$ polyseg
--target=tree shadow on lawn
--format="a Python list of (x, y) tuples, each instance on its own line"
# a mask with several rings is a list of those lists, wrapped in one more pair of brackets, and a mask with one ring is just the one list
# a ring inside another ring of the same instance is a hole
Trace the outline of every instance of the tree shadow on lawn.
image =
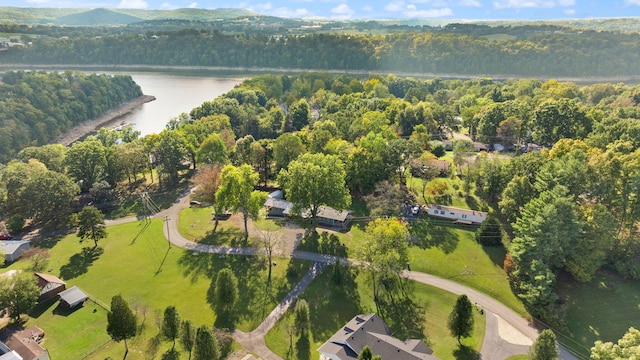
[(381, 315), (389, 327), (394, 330), (395, 336), (399, 338), (412, 339), (424, 339), (425, 325), (424, 327), (425, 309), (416, 303), (408, 296), (404, 296), (400, 295), (393, 303), (380, 303), (379, 306), (382, 314)]
[(319, 233), (315, 232), (311, 232), (306, 236), (304, 237), (298, 247), (299, 250), (344, 257), (348, 257), (348, 251), (346, 245), (341, 243), (340, 238), (336, 235), (325, 232)]
[(481, 359), (480, 353), (471, 347), (464, 345), (459, 345), (459, 347), (455, 350), (454, 350), (453, 354), (456, 360), (477, 360)]
[(304, 292), (302, 297), (307, 301), (310, 311), (310, 323), (313, 324), (310, 329), (314, 339), (322, 341), (326, 340), (332, 336), (335, 332), (355, 315), (365, 312), (361, 305), (361, 301), (356, 280), (359, 271), (357, 268), (347, 267), (339, 264), (335, 264), (328, 267), (317, 276), (309, 287)]
[(199, 244), (218, 245), (222, 245), (239, 246), (243, 242), (244, 232), (240, 229), (235, 227), (225, 228), (219, 228), (214, 232), (211, 230), (207, 232), (205, 236), (197, 241)]
[(482, 246), (483, 250), (491, 260), (496, 266), (503, 267), (506, 254), (506, 250), (504, 246), (500, 245), (501, 246)]
[[(207, 292), (207, 301), (216, 313), (215, 327), (222, 328), (235, 329), (236, 322), (243, 321), (247, 321), (257, 326), (266, 315), (266, 311), (272, 311), (265, 306), (271, 302), (274, 296), (272, 292), (272, 288), (266, 286), (266, 274), (265, 270), (266, 266), (263, 261), (256, 261), (258, 258), (250, 256), (226, 256), (222, 258), (215, 256), (210, 256), (215, 259), (210, 266), (209, 275), (211, 278), (210, 286)], [(218, 272), (224, 268), (229, 268), (237, 278), (238, 282), (238, 291), (239, 295), (235, 305), (231, 310), (227, 310), (220, 308), (224, 304), (219, 304), (215, 298), (215, 286)]]
[(37, 246), (43, 248), (47, 249), (51, 249), (62, 239), (67, 235), (54, 235), (52, 236), (47, 236), (41, 237), (34, 241), (32, 240), (33, 243), (37, 244)]
[(80, 309), (83, 308), (83, 304), (77, 306), (72, 308), (63, 304), (62, 302), (59, 302), (57, 306), (53, 309), (53, 314), (60, 316), (68, 316)]
[(311, 354), (310, 341), (308, 335), (304, 331), (296, 342), (295, 346), (296, 350), (296, 358), (299, 360), (309, 360)]
[(101, 256), (105, 249), (98, 247), (84, 247), (81, 252), (72, 256), (67, 264), (63, 265), (60, 269), (60, 277), (64, 280), (68, 280), (79, 276), (87, 272), (89, 267)]
[(442, 222), (437, 223), (429, 219), (422, 219), (411, 222), (410, 229), (410, 233), (414, 244), (423, 249), (438, 248), (446, 254), (452, 253), (457, 247), (459, 240), (458, 234), (454, 231), (454, 227)]

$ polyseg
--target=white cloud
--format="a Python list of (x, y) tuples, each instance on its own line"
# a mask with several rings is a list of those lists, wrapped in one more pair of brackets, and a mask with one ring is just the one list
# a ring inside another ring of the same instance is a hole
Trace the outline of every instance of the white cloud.
[[(558, 6), (570, 6), (575, 4), (575, 0), (499, 0), (493, 2), (493, 6), (497, 9), (510, 8), (552, 8)], [(640, 0), (632, 0), (635, 1), (640, 1)]]
[(260, 4), (256, 4), (251, 6), (247, 6), (247, 5), (243, 3), (239, 5), (241, 8), (246, 7), (250, 10), (260, 13), (260, 12), (264, 12), (271, 11), (273, 8), (271, 1), (266, 3)]
[(408, 6), (408, 11), (404, 11), (403, 13), (406, 17), (415, 18), (433, 18), (449, 16), (453, 15), (453, 11), (449, 8), (434, 9), (422, 10), (412, 9), (411, 10), (411, 6)]
[(425, 4), (429, 4), (430, 6), (439, 7), (447, 6), (448, 4), (447, 0), (410, 0), (411, 3)]
[(459, 3), (460, 6), (471, 7), (482, 7), (482, 4), (477, 0), (461, 0)]
[(173, 5), (168, 2), (164, 2), (160, 5), (160, 9), (163, 10), (172, 10), (177, 8), (177, 7)]
[(331, 13), (336, 15), (337, 17), (346, 18), (351, 17), (354, 13), (354, 12), (348, 5), (343, 3), (331, 9)]
[(402, 0), (398, 0), (387, 4), (384, 8), (386, 11), (393, 12), (399, 12), (404, 10), (405, 9), (405, 5), (403, 1)]
[(32, 4), (45, 4), (49, 2), (49, 0), (28, 0), (25, 2)]
[(142, 0), (121, 0), (117, 8), (141, 9), (145, 9), (148, 7), (148, 3), (146, 1)]
[(575, 14), (575, 10), (573, 9), (565, 9), (564, 12), (566, 15), (573, 15)]
[(197, 8), (198, 5), (197, 2), (191, 2), (193, 3), (189, 4), (188, 8), (193, 8), (191, 9)]
[(362, 7), (362, 11), (368, 12), (372, 12), (374, 10), (371, 6), (367, 5), (366, 5)]
[(633, 5), (640, 6), (640, 0), (625, 0), (624, 2), (626, 6)]

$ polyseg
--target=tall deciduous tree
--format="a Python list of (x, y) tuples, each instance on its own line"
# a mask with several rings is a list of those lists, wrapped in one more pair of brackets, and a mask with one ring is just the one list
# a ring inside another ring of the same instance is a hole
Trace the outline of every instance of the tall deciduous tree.
[(83, 191), (88, 190), (95, 182), (103, 180), (106, 173), (107, 164), (106, 151), (104, 146), (99, 140), (94, 137), (88, 137), (86, 140), (74, 143), (69, 149), (66, 156), (65, 161), (69, 175), (78, 183)]
[(123, 299), (121, 295), (112, 296), (110, 311), (107, 315), (107, 332), (115, 342), (124, 341), (125, 349), (125, 358), (128, 352), (127, 339), (134, 337), (136, 334), (136, 327), (137, 321), (135, 315), (130, 308), (127, 302)]
[(200, 146), (197, 155), (198, 162), (202, 164), (216, 164), (223, 165), (228, 162), (228, 156), (226, 146), (221, 136), (216, 133), (212, 133), (214, 134), (209, 135)]
[(15, 322), (19, 320), (21, 315), (27, 313), (36, 304), (40, 291), (36, 279), (31, 274), (25, 273), (21, 273), (10, 277), (2, 277), (0, 280), (0, 316), (8, 315), (11, 320)]
[(231, 270), (226, 268), (219, 271), (217, 275), (215, 286), (215, 297), (218, 303), (220, 303), (225, 310), (228, 311), (232, 309), (236, 302), (238, 297), (238, 283), (237, 279)]
[(187, 153), (187, 147), (184, 139), (176, 130), (165, 130), (159, 134), (153, 150), (156, 162), (160, 167), (159, 171), (167, 175), (167, 184), (175, 184), (178, 180), (178, 172), (183, 166)]
[(98, 247), (98, 241), (106, 237), (107, 233), (105, 228), (104, 215), (100, 210), (92, 206), (87, 206), (82, 209), (77, 218), (78, 220), (78, 230), (77, 235), (82, 241), (88, 239), (94, 241), (94, 248)]
[(284, 133), (275, 140), (273, 146), (273, 153), (276, 171), (279, 171), (288, 167), (289, 163), (297, 158), (305, 152), (305, 148), (300, 137), (291, 133)]
[(636, 359), (640, 357), (640, 330), (631, 327), (616, 344), (609, 342), (596, 341), (594, 345), (591, 349), (591, 355), (590, 359), (595, 360), (621, 360)]
[(544, 329), (539, 335), (533, 345), (529, 348), (528, 356), (530, 360), (557, 360), (559, 355), (559, 350), (558, 346), (556, 342), (556, 337), (552, 330)]
[(219, 208), (235, 212), (241, 212), (243, 216), (245, 235), (245, 239), (248, 239), (248, 218), (256, 219), (259, 215), (259, 211), (264, 204), (267, 195), (265, 192), (254, 190), (258, 180), (258, 175), (249, 164), (244, 164), (238, 167), (232, 165), (228, 165), (223, 168), (220, 178), (221, 182), (216, 194), (216, 204), (219, 204)]
[(474, 322), (473, 311), (473, 306), (466, 295), (464, 294), (458, 297), (453, 310), (450, 314), (448, 320), (448, 327), (452, 335), (457, 338), (460, 345), (461, 337), (468, 337), (472, 335)]
[(180, 324), (181, 326), (180, 318), (175, 306), (168, 306), (164, 311), (163, 321), (162, 323), (161, 332), (164, 338), (172, 342), (172, 352), (175, 348), (175, 344), (176, 340), (179, 336), (180, 332)]
[(218, 360), (220, 357), (220, 352), (218, 344), (216, 339), (213, 335), (211, 330), (206, 326), (202, 326), (197, 329), (195, 339), (192, 356), (192, 360)]
[(328, 206), (340, 210), (348, 208), (351, 204), (351, 197), (345, 185), (345, 172), (343, 163), (337, 156), (320, 154), (305, 154), (289, 164), (288, 170), (282, 170), (278, 177), (278, 181), (284, 190), (287, 197), (293, 204), (293, 212), (300, 214), (306, 210), (310, 211), (312, 219), (316, 218), (320, 206)]
[(393, 218), (386, 219), (378, 218), (368, 224), (365, 230), (366, 239), (358, 254), (371, 278), (373, 290), (373, 296), (378, 312), (384, 316), (386, 310), (384, 306), (394, 306), (394, 303), (406, 295), (405, 285), (402, 276), (402, 272), (406, 267), (409, 260), (407, 243), (408, 231), (405, 225), (397, 219)]

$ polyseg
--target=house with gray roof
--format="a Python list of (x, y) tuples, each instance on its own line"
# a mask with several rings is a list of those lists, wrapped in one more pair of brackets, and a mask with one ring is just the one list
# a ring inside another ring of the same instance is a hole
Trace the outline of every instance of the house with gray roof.
[[(319, 206), (315, 220), (321, 225), (344, 228), (348, 225), (352, 218), (349, 211), (340, 211), (327, 206)], [(270, 193), (264, 204), (267, 210), (267, 215), (271, 217), (293, 217), (293, 203), (290, 202), (284, 199), (282, 191), (278, 190)], [(304, 218), (308, 218), (311, 216), (310, 212), (307, 208), (299, 214)]]
[(5, 262), (12, 262), (18, 259), (22, 253), (30, 248), (30, 241), (24, 240), (8, 240), (4, 241), (0, 241), (0, 249), (5, 255)]
[(392, 336), (393, 332), (377, 314), (363, 314), (354, 317), (319, 348), (320, 360), (355, 360), (365, 346), (369, 346), (374, 355), (380, 355), (383, 360), (391, 359), (396, 360), (437, 360), (438, 358), (432, 355), (433, 351), (420, 339), (410, 339), (403, 341)]

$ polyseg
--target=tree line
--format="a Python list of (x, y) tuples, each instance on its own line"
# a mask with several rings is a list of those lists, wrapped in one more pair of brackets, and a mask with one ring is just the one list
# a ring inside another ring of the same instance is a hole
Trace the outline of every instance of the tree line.
[(142, 95), (141, 89), (130, 76), (89, 74), (67, 71), (61, 73), (53, 72), (18, 71), (16, 72), (6, 72), (1, 75), (0, 90), (0, 161), (5, 162), (12, 158), (22, 149), (28, 146), (44, 145), (55, 140), (58, 136), (81, 122), (100, 116), (108, 110), (122, 103)]
[(87, 36), (81, 34), (68, 38), (42, 36), (31, 38), (32, 46), (12, 47), (0, 55), (1, 62), (9, 63), (46, 64), (140, 65), (190, 66), (261, 67), (318, 70), (357, 70), (468, 75), (501, 74), (508, 76), (588, 77), (597, 76), (627, 76), (640, 74), (640, 34), (559, 28), (551, 26), (514, 27), (504, 31), (515, 34), (506, 40), (496, 41), (483, 34), (496, 32), (487, 26), (458, 24), (451, 26), (390, 33), (386, 35), (365, 35), (328, 33), (294, 34), (285, 32), (272, 34), (224, 32), (209, 28), (149, 31), (126, 31)]

